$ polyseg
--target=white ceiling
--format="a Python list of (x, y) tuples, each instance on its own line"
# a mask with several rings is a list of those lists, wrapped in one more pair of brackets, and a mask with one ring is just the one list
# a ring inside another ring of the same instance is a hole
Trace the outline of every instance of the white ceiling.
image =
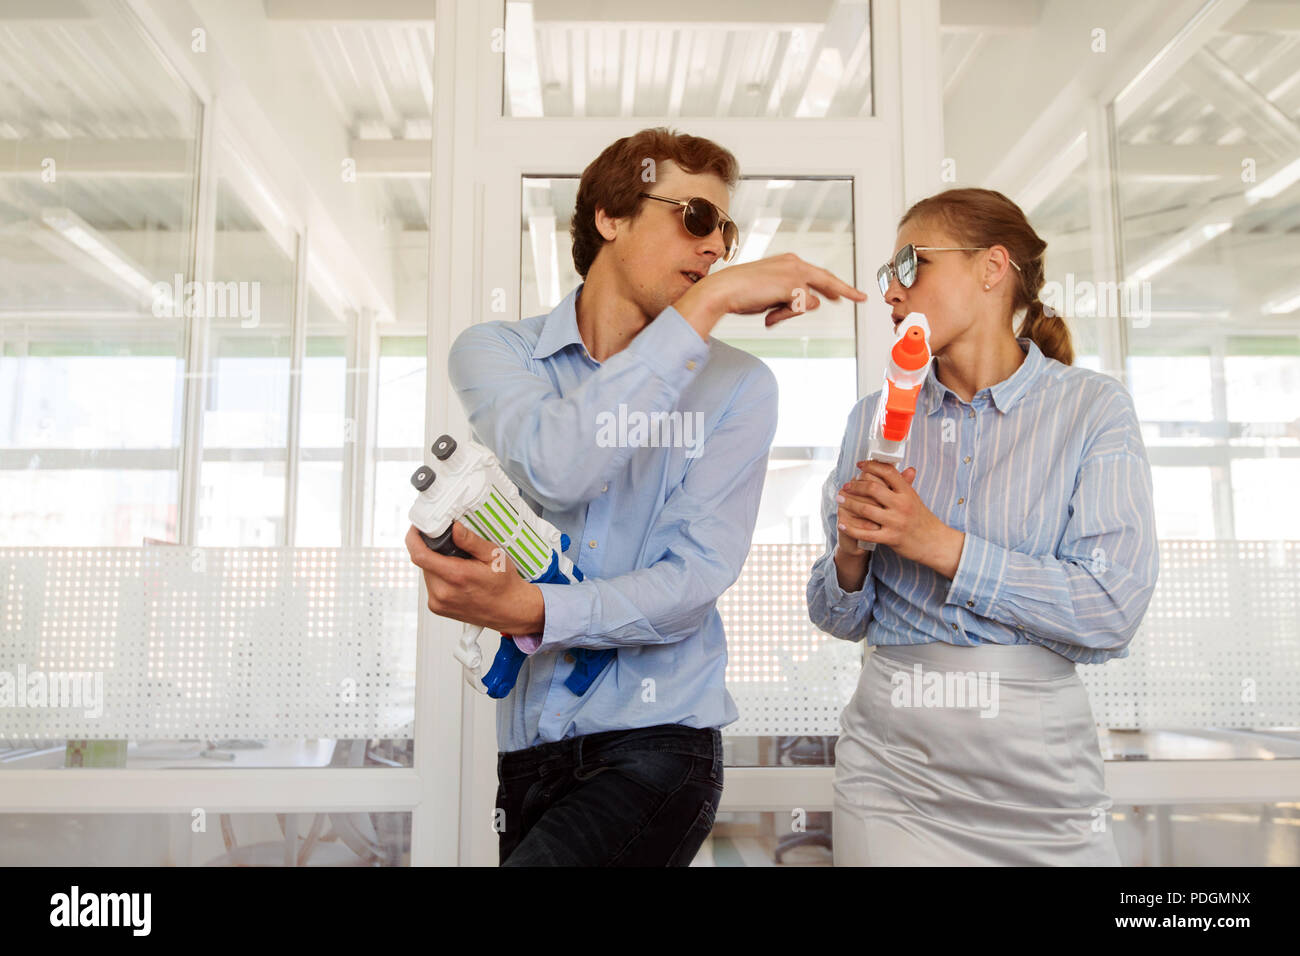
[[(860, 115), (870, 110), (867, 4), (832, 0), (690, 3), (673, 0), (596, 3), (580, 0), (509, 2), (512, 31), (509, 35), (507, 109), (551, 115)], [(1225, 216), (1232, 228), (1161, 272), (1155, 291), (1169, 309), (1193, 309), (1225, 299), (1248, 311), (1291, 279), (1286, 264), (1300, 254), (1300, 198), (1295, 187), (1256, 205), (1242, 203), (1241, 159), (1250, 155), (1263, 178), (1300, 155), (1300, 5), (1254, 1), (1228, 23), (1163, 89), (1122, 110), (1118, 146), (1126, 262), (1131, 264), (1209, 214)], [(110, 16), (106, 0), (53, 0), (40, 4), (13, 0), (0, 16), (0, 261), (37, 272), (28, 284), (38, 294), (40, 265), (63, 267), (54, 255), (15, 249), (52, 194), (31, 172), (43, 157), (53, 156), (61, 173), (56, 198), (98, 231), (170, 235), (173, 248), (188, 233), (198, 104), (181, 81), (164, 69), (129, 22)], [(434, 32), (430, 3), (375, 0), (359, 13), (337, 3), (263, 0), (272, 30), (292, 32), (325, 101), (352, 142), (369, 205), (395, 230), (427, 230)], [(1026, 47), (1036, 43), (1058, 0), (944, 0), (941, 62), (949, 101), (1006, 48), (1007, 38)], [(1090, 220), (1086, 166), (1079, 165), (1028, 211), (1056, 252), (1049, 266), (1088, 271)], [(747, 191), (733, 211), (741, 223), (777, 216), (785, 228), (813, 234), (838, 232), (849, 219), (848, 193), (821, 184), (797, 189)], [(968, 130), (949, 119), (948, 154), (966, 155)], [(144, 250), (166, 262), (183, 257), (156, 240)], [(1043, 76), (1043, 84), (1065, 84), (1070, 74)], [(1261, 324), (1244, 315), (1233, 315), (1244, 329)], [(1274, 316), (1262, 328), (1294, 328)]]

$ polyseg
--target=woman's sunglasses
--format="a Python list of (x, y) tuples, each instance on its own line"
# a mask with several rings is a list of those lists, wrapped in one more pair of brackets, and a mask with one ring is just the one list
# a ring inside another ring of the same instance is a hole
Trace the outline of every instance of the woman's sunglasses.
[(676, 205), (682, 208), (683, 224), (689, 234), (698, 238), (707, 238), (721, 225), (723, 242), (725, 247), (724, 261), (729, 262), (737, 252), (739, 243), (739, 234), (737, 225), (710, 201), (696, 196), (684, 201), (640, 192), (641, 197), (648, 198)]
[[(980, 251), (991, 247), (918, 247), (909, 243), (896, 253), (893, 260), (882, 265), (876, 274), (882, 296), (887, 296), (889, 287), (893, 278), (897, 278), (901, 286), (910, 289), (916, 280), (918, 251)], [(1011, 265), (1020, 271), (1020, 267), (1012, 260), (1008, 259)]]

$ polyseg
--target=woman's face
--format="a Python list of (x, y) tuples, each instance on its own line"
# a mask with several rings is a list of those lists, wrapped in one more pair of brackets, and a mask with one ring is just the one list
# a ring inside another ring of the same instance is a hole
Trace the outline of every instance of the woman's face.
[[(985, 303), (984, 272), (987, 256), (958, 251), (927, 252), (918, 250), (916, 277), (912, 286), (906, 289), (894, 277), (885, 297), (891, 307), (894, 330), (911, 311), (925, 314), (931, 329), (931, 350), (939, 355), (948, 344), (958, 337), (976, 321), (979, 306)], [(909, 243), (919, 247), (961, 247), (969, 244), (947, 233), (943, 228), (921, 221), (912, 220), (900, 228), (892, 255)]]

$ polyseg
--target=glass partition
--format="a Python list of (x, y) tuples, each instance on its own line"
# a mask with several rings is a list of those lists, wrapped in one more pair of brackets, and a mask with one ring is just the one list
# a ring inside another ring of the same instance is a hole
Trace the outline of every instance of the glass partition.
[(1300, 127), (1288, 120), (1300, 106), (1297, 65), (1289, 38), (1237, 29), (1235, 19), (1209, 38), (1166, 82), (1135, 87), (1115, 102), (1116, 167), (1124, 275), (1151, 305), (1128, 325), (1128, 372), (1158, 487), (1157, 504), (1162, 537), (1293, 540), (1300, 537), (1300, 501), (1290, 492), (1300, 479), (1300, 288), (1293, 268), (1300, 255)]
[[(0, 379), (0, 522), (4, 545), (138, 546), (145, 539), (177, 540), (186, 318), (175, 307), (175, 291), (189, 279), (201, 104), (131, 21), (107, 0), (86, 0), (78, 17), (8, 19), (0, 33)], [(122, 102), (130, 102), (130, 121), (105, 122), (105, 117), (119, 117)]]

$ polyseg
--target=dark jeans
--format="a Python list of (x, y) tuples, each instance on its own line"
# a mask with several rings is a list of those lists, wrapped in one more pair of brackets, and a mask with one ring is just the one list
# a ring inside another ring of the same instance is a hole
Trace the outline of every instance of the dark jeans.
[(499, 853), (502, 866), (688, 866), (711, 829), (723, 786), (723, 755), (720, 730), (661, 725), (631, 730), (596, 733), (498, 755), (497, 819), (500, 826)]

